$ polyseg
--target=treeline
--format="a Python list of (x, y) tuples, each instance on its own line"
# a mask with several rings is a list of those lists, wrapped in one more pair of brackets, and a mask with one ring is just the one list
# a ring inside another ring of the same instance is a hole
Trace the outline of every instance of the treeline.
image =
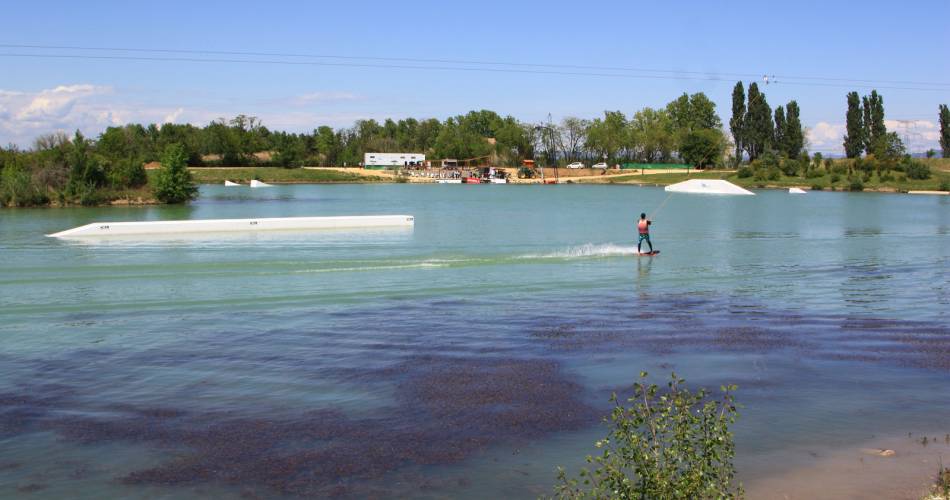
[(163, 203), (180, 203), (189, 201), (197, 195), (197, 189), (187, 169), (187, 155), (183, 146), (175, 141), (167, 143), (159, 157), (162, 166), (151, 189), (145, 189), (148, 179), (141, 156), (128, 154), (105, 154), (101, 143), (90, 141), (77, 131), (71, 140), (64, 134), (52, 134), (38, 138), (32, 150), (20, 152), (17, 148), (0, 149), (0, 206), (39, 206), (52, 204), (65, 205), (96, 205), (131, 196), (154, 198)]
[[(365, 152), (420, 152), (431, 158), (476, 159), (477, 164), (518, 165), (523, 159), (534, 159), (545, 165), (561, 165), (576, 161), (618, 163), (687, 163), (698, 166), (749, 164), (741, 174), (769, 178), (779, 175), (822, 175), (823, 163), (807, 155), (799, 105), (794, 100), (773, 109), (756, 83), (737, 82), (732, 95), (731, 138), (726, 134), (715, 104), (704, 93), (684, 94), (660, 108), (645, 107), (628, 116), (621, 111), (609, 111), (592, 120), (568, 116), (559, 122), (527, 123), (485, 109), (445, 119), (360, 120), (346, 129), (320, 126), (305, 134), (270, 130), (255, 117), (245, 115), (216, 120), (203, 127), (173, 123), (110, 127), (92, 141), (77, 131), (72, 139), (61, 133), (40, 136), (29, 150), (0, 147), (0, 205), (97, 204), (143, 188), (148, 181), (143, 164), (159, 160), (173, 146), (189, 166), (359, 166)], [(885, 178), (890, 170), (905, 171), (910, 176), (929, 175), (920, 169), (908, 171), (911, 161), (898, 135), (885, 128), (883, 98), (874, 90), (862, 99), (855, 91), (847, 95), (845, 150), (849, 158), (861, 159), (861, 170), (877, 172)], [(950, 110), (940, 105), (941, 142), (943, 157), (950, 157)]]

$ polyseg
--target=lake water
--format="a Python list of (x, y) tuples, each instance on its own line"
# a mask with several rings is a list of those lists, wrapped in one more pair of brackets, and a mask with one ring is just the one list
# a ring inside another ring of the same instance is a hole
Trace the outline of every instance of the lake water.
[[(838, 458), (837, 452), (901, 439), (917, 462), (892, 484), (924, 485), (940, 456), (950, 458), (950, 332), (950, 197), (815, 192), (802, 196), (763, 190), (754, 197), (670, 196), (660, 188), (629, 186), (299, 185), (257, 190), (204, 186), (199, 200), (187, 207), (0, 210), (0, 497), (72, 498), (141, 497), (151, 498), (316, 496), (462, 498), (530, 498), (551, 492), (557, 465), (577, 468), (605, 428), (599, 422), (612, 391), (625, 391), (643, 369), (660, 383), (674, 370), (693, 387), (737, 383), (742, 418), (735, 427), (740, 475), (753, 497), (777, 492), (776, 480)], [(78, 242), (59, 241), (43, 235), (96, 221), (344, 215), (414, 214), (415, 229)], [(657, 258), (635, 256), (635, 216), (662, 206), (652, 230)], [(915, 444), (923, 434), (939, 438), (927, 446)]]

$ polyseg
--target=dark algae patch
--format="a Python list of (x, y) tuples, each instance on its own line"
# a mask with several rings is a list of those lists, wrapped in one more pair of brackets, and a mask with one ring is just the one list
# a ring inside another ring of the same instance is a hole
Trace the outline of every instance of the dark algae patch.
[[(364, 496), (360, 480), (396, 473), (407, 467), (458, 463), (492, 445), (520, 442), (555, 432), (585, 428), (597, 422), (599, 415), (582, 400), (582, 387), (568, 380), (556, 361), (506, 358), (495, 359), (449, 358), (427, 356), (410, 359), (394, 367), (369, 373), (366, 378), (385, 377), (396, 380), (395, 405), (367, 417), (354, 417), (335, 410), (308, 411), (295, 416), (270, 419), (250, 418), (224, 413), (195, 413), (172, 408), (138, 408), (126, 405), (112, 405), (94, 409), (95, 417), (67, 411), (39, 400), (1, 396), (0, 401), (17, 408), (4, 408), (1, 424), (13, 431), (52, 430), (64, 439), (80, 443), (136, 442), (174, 451), (172, 459), (150, 468), (132, 472), (116, 480), (129, 485), (194, 485), (216, 483), (293, 496)], [(431, 481), (409, 473), (399, 482), (418, 481), (417, 487), (434, 487)]]

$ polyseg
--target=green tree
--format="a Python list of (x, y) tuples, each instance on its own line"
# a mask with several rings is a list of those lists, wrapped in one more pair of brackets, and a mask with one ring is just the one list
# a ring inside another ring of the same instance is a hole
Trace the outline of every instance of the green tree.
[(680, 154), (685, 162), (700, 168), (716, 164), (721, 159), (726, 147), (726, 142), (722, 132), (718, 129), (708, 128), (695, 130), (687, 133), (684, 138), (680, 147)]
[(157, 199), (164, 203), (177, 204), (186, 203), (197, 197), (198, 189), (187, 167), (187, 155), (183, 146), (179, 144), (172, 144), (167, 146), (161, 158), (162, 166), (157, 175), (154, 193)]
[(744, 123), (746, 112), (744, 84), (739, 80), (733, 90), (732, 97), (732, 116), (730, 120), (730, 130), (732, 134), (735, 145), (735, 160), (737, 165), (741, 163), (742, 153), (744, 149), (745, 138), (744, 137)]
[(591, 121), (571, 116), (563, 118), (559, 128), (562, 136), (562, 142), (564, 146), (563, 156), (566, 161), (571, 162), (576, 161), (580, 156), (590, 125)]
[(779, 106), (775, 109), (774, 116), (774, 131), (772, 144), (776, 151), (781, 154), (787, 156), (786, 129), (785, 107)]
[(581, 470), (579, 479), (569, 478), (563, 469), (559, 468), (555, 497), (565, 499), (599, 499), (603, 498), (676, 500), (681, 499), (728, 499), (742, 496), (742, 488), (736, 481), (734, 437), (729, 427), (736, 421), (738, 414), (733, 394), (736, 386), (722, 386), (719, 398), (704, 390), (690, 392), (685, 386), (685, 381), (673, 374), (672, 379), (662, 391), (656, 384), (647, 385), (645, 371), (635, 385), (633, 396), (622, 402), (615, 393), (611, 398), (614, 408), (606, 422), (611, 427), (607, 436), (595, 443), (600, 455), (587, 457), (586, 461), (596, 468)]
[(847, 96), (846, 131), (843, 144), (847, 158), (856, 158), (860, 156), (865, 147), (866, 139), (862, 105), (861, 100), (857, 92), (849, 92)]
[(589, 128), (586, 140), (586, 147), (599, 156), (606, 155), (609, 163), (620, 159), (624, 146), (629, 143), (629, 132), (625, 116), (621, 111), (606, 111), (603, 119), (598, 118), (593, 120)]
[(800, 110), (797, 101), (793, 100), (786, 105), (786, 117), (784, 137), (784, 144), (787, 157), (791, 159), (795, 159), (800, 157), (804, 149), (804, 133), (800, 117)]
[(943, 158), (950, 158), (950, 108), (945, 104), (939, 106), (940, 142)]
[(669, 115), (675, 130), (688, 132), (696, 129), (717, 128), (722, 126), (721, 120), (715, 111), (715, 104), (704, 93), (700, 92), (691, 95), (683, 94), (675, 100), (668, 103), (666, 110)]
[(76, 196), (82, 191), (92, 190), (106, 185), (106, 176), (104, 170), (92, 153), (89, 141), (77, 130), (73, 139), (68, 158), (70, 169), (67, 192), (72, 196)]
[(631, 134), (631, 143), (634, 155), (637, 160), (648, 163), (669, 160), (676, 145), (673, 130), (673, 125), (668, 112), (662, 109), (658, 110), (647, 107), (635, 113), (630, 122)]
[(770, 148), (774, 132), (774, 126), (772, 120), (772, 111), (764, 95), (760, 92), (756, 83), (752, 82), (749, 86), (747, 111), (744, 124), (743, 142), (749, 157), (750, 162), (753, 161)]
[(863, 104), (865, 149), (865, 153), (872, 154), (878, 142), (882, 141), (887, 132), (884, 120), (884, 115), (883, 98), (878, 94), (876, 90), (872, 90), (871, 95), (863, 97)]

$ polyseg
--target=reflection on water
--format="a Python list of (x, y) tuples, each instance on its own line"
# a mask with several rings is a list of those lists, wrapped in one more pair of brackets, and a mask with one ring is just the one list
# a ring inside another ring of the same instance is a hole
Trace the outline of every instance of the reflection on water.
[[(662, 189), (609, 186), (555, 186), (449, 189), (444, 186), (385, 186), (293, 186), (279, 192), (231, 194), (222, 187), (203, 187), (200, 201), (190, 207), (1, 211), (0, 223), (0, 496), (177, 497), (305, 496), (502, 498), (531, 497), (550, 492), (555, 465), (577, 467), (604, 431), (597, 423), (611, 391), (624, 391), (641, 369), (660, 377), (673, 369), (698, 386), (738, 382), (742, 416), (736, 429), (740, 473), (751, 491), (786, 490), (784, 485), (815, 481), (810, 469), (837, 470), (863, 448), (921, 432), (944, 432), (950, 403), (941, 390), (950, 375), (950, 244), (945, 233), (950, 205), (935, 199), (866, 194), (810, 193), (806, 201), (771, 191), (743, 199), (672, 196), (652, 237), (662, 242), (662, 256), (636, 257), (633, 215), (664, 200)], [(213, 237), (74, 243), (46, 239), (43, 234), (97, 220), (265, 217), (409, 212), (417, 218), (410, 231), (224, 234)], [(914, 467), (901, 465), (891, 484), (913, 485)], [(915, 214), (897, 227), (884, 223), (899, 213)], [(870, 466), (848, 474), (878, 474)]]

